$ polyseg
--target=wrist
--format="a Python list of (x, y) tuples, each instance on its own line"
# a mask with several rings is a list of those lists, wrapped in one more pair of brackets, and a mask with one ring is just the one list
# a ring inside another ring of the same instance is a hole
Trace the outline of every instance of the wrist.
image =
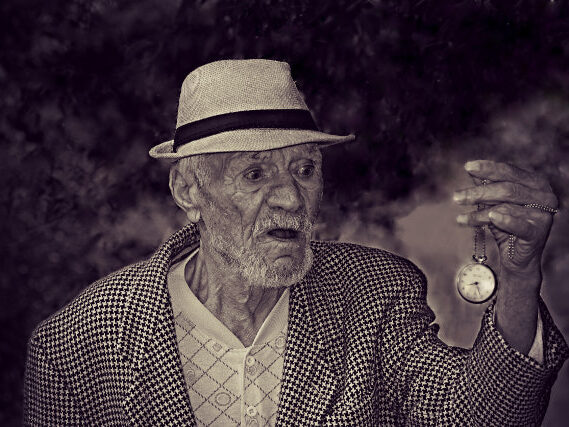
[(523, 267), (516, 266), (513, 268), (502, 264), (498, 278), (499, 284), (502, 287), (510, 287), (510, 285), (519, 292), (523, 291), (526, 292), (539, 294), (540, 286), (541, 288), (542, 276), (541, 267), (539, 262), (531, 262)]
[(498, 290), (509, 294), (515, 293), (517, 296), (538, 297), (540, 292), (542, 279), (541, 271), (523, 272), (513, 272), (503, 269), (498, 276)]

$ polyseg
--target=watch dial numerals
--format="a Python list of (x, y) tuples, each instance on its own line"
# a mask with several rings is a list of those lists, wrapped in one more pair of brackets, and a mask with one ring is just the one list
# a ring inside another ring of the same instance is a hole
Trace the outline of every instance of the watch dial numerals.
[(467, 301), (473, 303), (481, 303), (487, 301), (493, 296), (496, 286), (494, 274), (488, 266), (478, 263), (476, 264), (470, 264), (464, 267), (459, 273), (457, 279), (457, 289), (460, 295)]

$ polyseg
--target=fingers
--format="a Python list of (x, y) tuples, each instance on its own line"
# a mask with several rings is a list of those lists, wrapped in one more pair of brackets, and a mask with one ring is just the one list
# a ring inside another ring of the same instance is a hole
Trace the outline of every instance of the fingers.
[(494, 205), (504, 203), (523, 205), (525, 204), (536, 203), (548, 206), (556, 209), (558, 205), (558, 198), (550, 191), (543, 191), (532, 188), (522, 184), (511, 182), (496, 182), (485, 185), (481, 185), (463, 190), (456, 191), (454, 195), (455, 202), (462, 204), (475, 204)]
[(488, 160), (474, 160), (466, 163), (465, 166), (466, 171), (475, 178), (484, 179), (496, 182), (506, 181), (521, 184), (527, 187), (543, 191), (550, 191), (551, 188), (547, 179), (542, 175), (533, 171), (528, 171), (512, 165), (505, 163), (496, 162)]
[(543, 226), (552, 222), (552, 215), (538, 210), (510, 204), (501, 204), (489, 208), (460, 215), (457, 218), (457, 222), (462, 225), (472, 226), (493, 225), (503, 231), (517, 236), (526, 240), (530, 240), (535, 239), (542, 230), (549, 228)]

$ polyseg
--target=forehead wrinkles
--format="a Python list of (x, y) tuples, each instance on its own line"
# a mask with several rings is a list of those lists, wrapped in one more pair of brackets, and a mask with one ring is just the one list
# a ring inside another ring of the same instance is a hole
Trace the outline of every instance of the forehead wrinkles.
[(237, 162), (247, 160), (265, 160), (271, 158), (272, 152), (270, 151), (259, 151), (257, 152), (240, 152), (230, 153), (227, 158), (227, 163)]
[(318, 145), (314, 143), (305, 143), (279, 149), (253, 152), (241, 152), (229, 153), (225, 161), (228, 162), (243, 160), (265, 160), (280, 156), (285, 157), (289, 154), (293, 157), (300, 157), (307, 156), (314, 157), (319, 160), (321, 159), (321, 154)]

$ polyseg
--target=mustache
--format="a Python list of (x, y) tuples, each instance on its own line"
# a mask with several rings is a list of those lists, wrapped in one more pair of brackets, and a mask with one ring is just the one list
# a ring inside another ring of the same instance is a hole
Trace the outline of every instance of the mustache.
[(264, 233), (274, 229), (291, 229), (300, 232), (311, 232), (314, 221), (310, 219), (306, 213), (293, 214), (282, 212), (275, 212), (260, 218), (255, 224), (253, 231), (255, 235)]

